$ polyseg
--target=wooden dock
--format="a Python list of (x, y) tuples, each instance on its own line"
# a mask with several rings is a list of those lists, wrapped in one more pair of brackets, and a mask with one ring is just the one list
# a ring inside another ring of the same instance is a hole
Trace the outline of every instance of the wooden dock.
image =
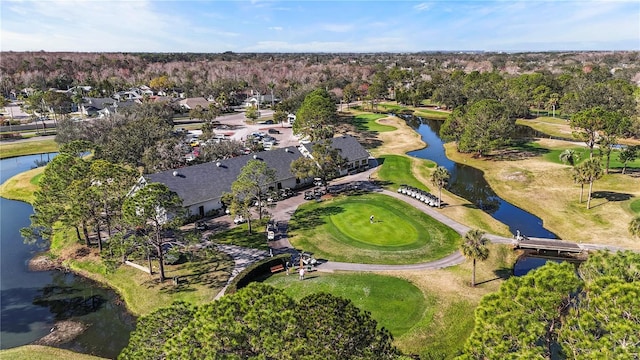
[(514, 245), (515, 249), (521, 249), (541, 251), (554, 251), (558, 253), (579, 253), (583, 251), (583, 250), (578, 244), (566, 241), (549, 239), (533, 238), (522, 237), (522, 238), (516, 241)]

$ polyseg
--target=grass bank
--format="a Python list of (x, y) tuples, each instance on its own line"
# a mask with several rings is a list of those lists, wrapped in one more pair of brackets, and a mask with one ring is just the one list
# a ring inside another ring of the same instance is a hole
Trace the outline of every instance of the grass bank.
[[(454, 143), (446, 144), (447, 156), (455, 161), (462, 162), (480, 169), (485, 172), (486, 179), (499, 196), (519, 207), (540, 217), (544, 222), (545, 227), (565, 240), (583, 243), (593, 243), (626, 247), (632, 249), (640, 249), (640, 244), (632, 239), (626, 230), (635, 213), (631, 210), (631, 203), (640, 196), (640, 188), (637, 177), (613, 172), (594, 183), (592, 205), (590, 210), (586, 210), (586, 201), (580, 202), (580, 186), (575, 184), (571, 177), (571, 166), (561, 164), (540, 154), (531, 153), (516, 161), (497, 160), (493, 157), (475, 158), (472, 155), (457, 153)], [(556, 140), (541, 139), (535, 142), (535, 146), (546, 150), (549, 155), (575, 145), (569, 142)]]
[(395, 339), (397, 346), (405, 353), (419, 354), (423, 359), (451, 359), (460, 354), (467, 339), (473, 330), (474, 322), (474, 312), (482, 297), (497, 290), (504, 280), (511, 275), (516, 255), (508, 246), (491, 244), (490, 249), (490, 255), (487, 261), (477, 263), (477, 278), (480, 283), (474, 288), (470, 287), (471, 271), (471, 261), (467, 261), (462, 265), (440, 270), (410, 271), (390, 271), (383, 274), (402, 278), (408, 280), (421, 289), (427, 298), (435, 296), (435, 306), (427, 311), (423, 319), (419, 322), (409, 331)]
[[(117, 291), (124, 300), (130, 312), (138, 316), (146, 314), (160, 307), (168, 306), (175, 301), (181, 300), (195, 304), (202, 304), (211, 301), (218, 293), (226, 283), (234, 265), (233, 261), (225, 254), (214, 251), (202, 251), (192, 256), (191, 260), (174, 265), (165, 265), (165, 274), (167, 281), (160, 283), (158, 279), (158, 264), (156, 260), (152, 260), (153, 275), (126, 265), (120, 265), (116, 267), (111, 267), (104, 262), (96, 248), (87, 248), (77, 241), (75, 233), (71, 230), (57, 229), (51, 243), (50, 252), (53, 256), (61, 260), (75, 272), (99, 282), (106, 284)], [(171, 279), (175, 277), (180, 277), (179, 285), (175, 285)], [(147, 261), (141, 260), (137, 263), (147, 268)]]
[(39, 154), (43, 153), (56, 152), (60, 149), (58, 145), (54, 140), (36, 140), (32, 141), (25, 141), (13, 143), (0, 142), (0, 159), (26, 155)]
[[(516, 124), (530, 127), (535, 130), (553, 137), (571, 140), (575, 138), (572, 136), (573, 131), (568, 120), (563, 119), (556, 117), (542, 116), (530, 119), (517, 119)], [(640, 140), (636, 139), (625, 138), (618, 141), (620, 144), (633, 145), (640, 145)]]
[(37, 345), (26, 345), (20, 347), (4, 350), (0, 350), (0, 358), (4, 360), (47, 360), (54, 359), (77, 360), (92, 360), (105, 359), (94, 356), (57, 348)]
[(2, 184), (0, 186), (0, 196), (8, 199), (21, 201), (29, 203), (32, 203), (34, 199), (34, 194), (38, 187), (38, 182), (45, 169), (43, 166), (38, 168), (32, 169), (19, 174), (7, 180)]

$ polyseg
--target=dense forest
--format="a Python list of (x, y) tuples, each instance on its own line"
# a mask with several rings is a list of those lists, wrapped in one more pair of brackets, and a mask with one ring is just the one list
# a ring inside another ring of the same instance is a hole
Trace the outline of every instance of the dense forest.
[(219, 54), (177, 53), (76, 53), (40, 52), (2, 52), (0, 59), (0, 91), (5, 95), (28, 87), (41, 90), (52, 88), (66, 89), (75, 85), (86, 85), (107, 92), (112, 92), (146, 84), (161, 76), (166, 76), (173, 87), (178, 88), (188, 96), (218, 96), (221, 92), (251, 89), (265, 93), (272, 91), (281, 98), (286, 98), (299, 89), (322, 87), (328, 89), (343, 88), (348, 84), (373, 84), (380, 71), (387, 71), (390, 78), (406, 83), (433, 82), (457, 70), (465, 72), (495, 73), (507, 78), (525, 74), (538, 73), (550, 76), (596, 70), (612, 79), (620, 79), (635, 84), (640, 83), (640, 52), (561, 52), (525, 53), (464, 53), (442, 52), (402, 54), (382, 53), (363, 54), (287, 53), (237, 53), (227, 52)]

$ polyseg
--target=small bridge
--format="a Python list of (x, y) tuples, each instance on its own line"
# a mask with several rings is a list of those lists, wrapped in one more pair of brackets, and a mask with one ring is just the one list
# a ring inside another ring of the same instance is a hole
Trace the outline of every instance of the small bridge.
[(550, 239), (534, 238), (529, 238), (525, 236), (518, 236), (514, 244), (514, 248), (519, 249), (535, 250), (539, 252), (542, 251), (556, 251), (558, 254), (563, 253), (580, 253), (584, 251), (578, 244), (566, 241)]

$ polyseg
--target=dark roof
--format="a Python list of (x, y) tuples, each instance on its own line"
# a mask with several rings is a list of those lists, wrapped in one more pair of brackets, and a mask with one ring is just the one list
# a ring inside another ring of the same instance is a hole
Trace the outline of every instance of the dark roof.
[[(183, 201), (183, 206), (188, 206), (221, 197), (226, 192), (230, 192), (232, 184), (236, 179), (247, 162), (255, 157), (266, 162), (270, 168), (276, 169), (276, 183), (295, 177), (290, 170), (290, 163), (303, 156), (296, 147), (287, 147), (233, 158), (166, 171), (144, 176), (150, 182), (159, 182), (164, 184), (171, 190), (177, 193)], [(176, 177), (172, 174), (177, 171)]]
[[(349, 162), (369, 157), (369, 154), (363, 146), (358, 142), (356, 138), (350, 135), (340, 135), (342, 136), (335, 137), (331, 139), (331, 146), (340, 150), (342, 157), (346, 158)], [(301, 145), (310, 153), (312, 152), (312, 148), (315, 143), (308, 143)]]

